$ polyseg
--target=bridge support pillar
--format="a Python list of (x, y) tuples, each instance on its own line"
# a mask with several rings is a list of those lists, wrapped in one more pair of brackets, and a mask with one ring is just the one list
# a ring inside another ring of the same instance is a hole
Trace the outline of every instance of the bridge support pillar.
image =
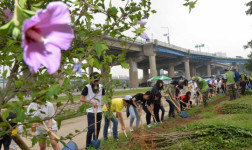
[(139, 83), (138, 82), (138, 71), (137, 64), (136, 60), (135, 60), (132, 58), (129, 59), (129, 64), (130, 68), (129, 70), (130, 84), (130, 88), (138, 88)]
[(150, 77), (158, 76), (157, 75), (156, 62), (156, 56), (154, 55), (150, 56), (149, 57), (150, 71)]
[(207, 76), (211, 76), (211, 65), (209, 64), (207, 64)]
[(188, 80), (190, 80), (191, 76), (190, 78), (190, 71), (189, 58), (188, 58), (184, 61), (185, 69), (185, 78)]
[(143, 81), (146, 83), (149, 78), (149, 74), (148, 69), (146, 66), (144, 69), (143, 67)]
[(168, 74), (169, 77), (174, 77), (174, 65), (170, 65), (169, 67)]
[(196, 76), (196, 68), (193, 64), (190, 68), (191, 70), (191, 76)]

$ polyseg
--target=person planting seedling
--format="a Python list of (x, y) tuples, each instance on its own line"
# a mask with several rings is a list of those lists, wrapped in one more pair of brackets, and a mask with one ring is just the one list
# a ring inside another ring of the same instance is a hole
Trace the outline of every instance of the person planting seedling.
[[(125, 129), (125, 125), (123, 119), (122, 110), (124, 106), (130, 106), (128, 105), (132, 104), (132, 97), (129, 95), (127, 95), (123, 98), (118, 98), (112, 99), (110, 108), (109, 109), (107, 105), (104, 105), (102, 110), (104, 113), (105, 119), (105, 123), (103, 133), (104, 139), (107, 140), (108, 138), (107, 133), (108, 135), (108, 130), (110, 122), (111, 120), (113, 123), (113, 138), (116, 140), (118, 140), (118, 121), (120, 122), (121, 126), (121, 130), (124, 131)], [(116, 116), (113, 115), (113, 112), (116, 112)]]
[(195, 81), (197, 84), (198, 90), (200, 93), (204, 93), (203, 94), (199, 94), (203, 96), (203, 100), (204, 106), (205, 107), (209, 104), (207, 103), (208, 95), (208, 89), (209, 89), (208, 85), (206, 81), (200, 77), (194, 77), (196, 76), (192, 77), (192, 81)]
[[(151, 91), (147, 91), (145, 94), (139, 93), (132, 97), (134, 98), (132, 98), (134, 107), (132, 110), (132, 106), (130, 110), (130, 114), (134, 112), (136, 115), (137, 113), (140, 119), (141, 120), (141, 119), (142, 108), (146, 113), (146, 119), (147, 125), (149, 128), (151, 121), (151, 114), (154, 118), (153, 109), (153, 105), (152, 107), (153, 101), (151, 101), (152, 99), (152, 95)], [(133, 131), (132, 125), (134, 120), (134, 119), (130, 121), (130, 130)], [(142, 121), (141, 122), (141, 126), (142, 126), (142, 124), (143, 126)], [(137, 124), (137, 128), (139, 125), (140, 124)]]

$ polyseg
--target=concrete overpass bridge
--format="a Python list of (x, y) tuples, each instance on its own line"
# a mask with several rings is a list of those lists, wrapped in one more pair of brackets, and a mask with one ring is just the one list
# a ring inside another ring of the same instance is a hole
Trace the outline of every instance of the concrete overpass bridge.
[[(196, 51), (179, 47), (174, 45), (155, 40), (150, 43), (146, 43), (137, 41), (133, 43), (134, 42), (127, 42), (125, 48), (130, 47), (130, 49), (127, 53), (126, 59), (129, 64), (130, 68), (129, 72), (131, 87), (138, 87), (138, 69), (143, 69), (143, 80), (146, 81), (150, 78), (154, 76), (159, 75), (160, 69), (167, 70), (169, 77), (173, 77), (176, 70), (180, 70), (184, 71), (186, 79), (190, 79), (192, 76), (199, 75), (204, 75), (209, 76), (212, 74), (220, 74), (220, 72), (224, 70), (224, 67), (231, 65), (237, 67), (240, 63), (244, 63), (248, 60), (240, 58), (240, 59), (235, 58), (219, 57), (214, 54)], [(106, 39), (111, 49), (107, 51), (107, 53), (116, 55), (121, 53), (123, 48), (120, 44), (121, 41), (108, 37)], [(150, 74), (148, 73), (150, 68)]]

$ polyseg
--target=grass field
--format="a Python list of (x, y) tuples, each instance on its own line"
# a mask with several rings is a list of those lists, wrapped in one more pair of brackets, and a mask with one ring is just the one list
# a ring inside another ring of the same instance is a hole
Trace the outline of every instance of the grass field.
[[(213, 99), (210, 104), (207, 108), (201, 107), (195, 107), (191, 110), (188, 111), (189, 118), (185, 119), (177, 117), (176, 119), (170, 119), (162, 124), (151, 129), (146, 129), (143, 131), (128, 133), (132, 138), (130, 142), (126, 140), (124, 135), (120, 134), (120, 142), (115, 142), (112, 138), (106, 141), (102, 141), (102, 146), (104, 146), (106, 150), (125, 149), (168, 149), (173, 150), (182, 149), (188, 150), (196, 150), (235, 149), (252, 149), (252, 96), (248, 95), (233, 101), (227, 101), (228, 97), (218, 97)], [(141, 141), (142, 137), (148, 135), (148, 133), (153, 135), (149, 135), (149, 140)], [(168, 137), (173, 134), (172, 140)], [(162, 134), (167, 136), (164, 136), (164, 138), (160, 138)], [(158, 133), (155, 138), (155, 133)], [(155, 140), (156, 137), (159, 140)], [(153, 147), (150, 146), (157, 145)]]

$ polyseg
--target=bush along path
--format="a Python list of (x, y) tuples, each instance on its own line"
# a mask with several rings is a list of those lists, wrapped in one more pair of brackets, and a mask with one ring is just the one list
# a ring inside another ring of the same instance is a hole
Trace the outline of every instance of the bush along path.
[[(175, 119), (169, 119), (162, 124), (151, 129), (139, 129), (130, 134), (130, 141), (121, 141), (120, 143), (112, 142), (113, 141), (103, 143), (106, 149), (149, 149), (153, 150), (158, 149), (189, 149), (193, 150), (218, 149), (248, 149), (252, 148), (252, 115), (251, 110), (252, 106), (250, 101), (252, 96), (247, 96), (234, 101), (228, 101), (228, 97), (218, 97), (211, 101), (209, 101), (209, 106), (205, 108), (203, 107), (196, 107), (186, 112), (190, 115), (187, 119), (178, 117)], [(227, 111), (229, 110), (236, 110), (236, 106), (240, 111)]]

